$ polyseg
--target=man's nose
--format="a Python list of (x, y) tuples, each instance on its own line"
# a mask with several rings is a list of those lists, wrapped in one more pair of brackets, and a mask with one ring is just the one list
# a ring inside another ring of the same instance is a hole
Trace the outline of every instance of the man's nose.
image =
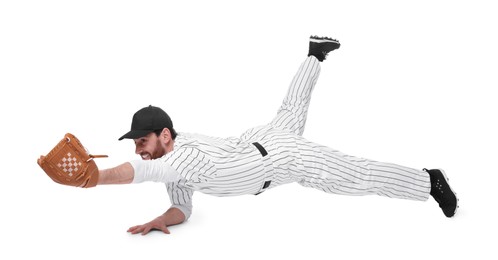
[(142, 148), (137, 145), (136, 144), (135, 153), (139, 155), (142, 153)]

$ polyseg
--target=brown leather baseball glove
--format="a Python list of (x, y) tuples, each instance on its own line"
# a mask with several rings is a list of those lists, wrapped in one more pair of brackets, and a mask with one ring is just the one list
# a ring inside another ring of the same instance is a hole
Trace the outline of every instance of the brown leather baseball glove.
[(103, 157), (107, 157), (107, 155), (93, 155), (89, 154), (78, 139), (74, 135), (67, 133), (61, 141), (45, 156), (41, 156), (37, 161), (40, 166), (51, 179), (59, 184), (87, 188), (96, 186), (99, 178), (99, 170), (93, 158)]

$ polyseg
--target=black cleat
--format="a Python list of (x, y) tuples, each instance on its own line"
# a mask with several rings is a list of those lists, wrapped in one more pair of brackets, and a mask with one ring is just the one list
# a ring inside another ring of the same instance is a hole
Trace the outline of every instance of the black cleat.
[(448, 179), (445, 174), (443, 170), (439, 169), (430, 169), (432, 170), (423, 169), (430, 174), (431, 189), (430, 193), (433, 198), (438, 202), (439, 206), (443, 211), (446, 217), (450, 218), (454, 216), (458, 208), (458, 199), (455, 192), (451, 188), (448, 182)]
[(340, 46), (340, 42), (331, 38), (325, 37), (311, 36), (310, 38), (309, 47), (309, 51), (308, 56), (314, 56), (321, 62), (326, 59), (327, 54), (332, 51), (339, 48)]

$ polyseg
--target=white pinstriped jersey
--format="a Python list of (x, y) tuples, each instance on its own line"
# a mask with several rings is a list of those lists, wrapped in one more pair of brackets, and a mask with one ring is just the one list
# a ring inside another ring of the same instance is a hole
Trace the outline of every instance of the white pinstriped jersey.
[[(295, 181), (304, 186), (319, 189), (329, 193), (352, 195), (360, 195), (375, 194), (389, 197), (418, 200), (428, 200), (430, 189), (429, 176), (426, 172), (398, 165), (349, 156), (327, 147), (309, 141), (301, 136), (304, 130), (308, 108), (312, 92), (320, 72), (320, 65), (317, 59), (311, 56), (306, 59), (291, 82), (288, 92), (275, 118), (269, 124), (250, 129), (239, 138), (218, 138), (195, 134), (181, 133), (175, 138), (174, 150), (154, 162), (150, 162), (154, 167), (145, 168), (138, 166), (149, 162), (133, 162), (136, 178), (134, 182), (150, 180), (165, 182), (173, 205), (183, 211), (188, 219), (191, 213), (193, 192), (198, 191), (217, 196), (230, 196), (248, 194), (255, 194), (262, 191), (265, 181), (271, 181), (269, 188)], [(258, 142), (268, 152), (268, 156), (263, 157), (259, 150), (251, 143)]]

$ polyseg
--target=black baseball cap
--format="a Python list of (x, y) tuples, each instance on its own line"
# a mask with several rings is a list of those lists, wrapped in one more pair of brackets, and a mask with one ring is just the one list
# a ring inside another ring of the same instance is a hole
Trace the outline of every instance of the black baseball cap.
[(150, 105), (141, 109), (136, 112), (133, 117), (131, 126), (131, 130), (120, 138), (117, 140), (128, 139), (135, 139), (140, 138), (156, 130), (161, 130), (167, 128), (174, 133), (172, 120), (170, 118), (167, 113), (160, 108)]

